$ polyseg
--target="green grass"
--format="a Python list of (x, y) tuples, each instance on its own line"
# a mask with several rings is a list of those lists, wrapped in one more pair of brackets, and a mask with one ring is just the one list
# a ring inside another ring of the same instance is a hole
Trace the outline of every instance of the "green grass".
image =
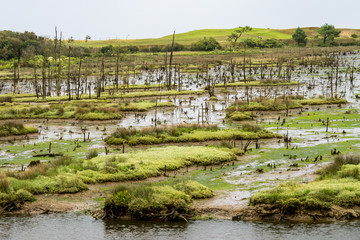
[(262, 124), (262, 126), (268, 128), (272, 127), (276, 127), (282, 129), (287, 129), (285, 128), (294, 129), (315, 129), (322, 128), (325, 133), (327, 117), (329, 119), (329, 129), (333, 129), (335, 128), (340, 129), (341, 134), (341, 129), (345, 129), (354, 128), (360, 127), (360, 114), (356, 111), (349, 110), (345, 109), (337, 109), (337, 110), (302, 113), (300, 116), (286, 118), (284, 125), (280, 119), (280, 122), (271, 122)]
[[(24, 171), (8, 171), (0, 174), (0, 193), (15, 192), (19, 190), (26, 190), (32, 194), (53, 193), (73, 193), (89, 189), (86, 184), (90, 184), (100, 182), (118, 182), (128, 180), (139, 180), (158, 176), (188, 166), (199, 165), (203, 166), (220, 164), (226, 162), (236, 161), (237, 157), (231, 151), (213, 147), (166, 147), (162, 148), (154, 148), (121, 154), (104, 156), (97, 156), (93, 155), (90, 159), (85, 160), (84, 149), (78, 150), (82, 157), (73, 152), (73, 157), (65, 156), (30, 167)], [(199, 196), (194, 192), (193, 197)]]
[(133, 129), (127, 129), (121, 128), (117, 130), (104, 140), (106, 143), (112, 145), (119, 145), (127, 142), (131, 146), (140, 145), (138, 144), (148, 145), (164, 143), (196, 142), (202, 142), (214, 140), (229, 140), (269, 138), (277, 137), (276, 135), (269, 131), (260, 128), (257, 126), (244, 125), (251, 127), (248, 129), (230, 129), (224, 130), (218, 129), (216, 125), (201, 125), (194, 124), (190, 125), (177, 125), (161, 127), (152, 127), (143, 129), (140, 131)]
[(234, 121), (253, 120), (255, 116), (254, 116), (252, 112), (243, 112), (235, 111), (230, 113), (226, 115), (226, 117)]
[[(134, 180), (138, 180), (161, 175), (166, 171), (170, 171), (193, 165), (205, 165), (220, 164), (224, 162), (235, 161), (236, 159), (235, 155), (229, 151), (208, 147), (173, 147), (153, 148), (142, 151), (133, 152), (117, 155), (97, 157), (82, 163), (81, 171), (77, 171), (77, 174), (82, 177), (91, 179), (97, 182), (115, 181)], [(88, 168), (92, 165), (93, 170)]]
[(230, 106), (226, 110), (228, 117), (235, 111), (278, 111), (282, 110), (291, 109), (301, 108), (307, 105), (316, 105), (339, 104), (345, 104), (348, 102), (344, 99), (338, 98), (339, 99), (323, 98), (299, 99), (294, 98), (290, 96), (287, 98), (280, 97), (275, 100), (273, 99), (257, 99), (248, 103), (244, 101), (238, 101)]
[(190, 180), (174, 180), (170, 181), (165, 181), (148, 184), (124, 185), (120, 185), (113, 190), (114, 194), (107, 197), (104, 208), (106, 216), (110, 218), (116, 218), (123, 215), (130, 215), (135, 218), (146, 219), (179, 220), (184, 220), (185, 218), (183, 214), (192, 215), (192, 212), (189, 207), (193, 199), (206, 198), (213, 196), (213, 194), (211, 190), (197, 182)]
[[(129, 46), (133, 45), (138, 46), (161, 45), (166, 45), (171, 44), (172, 39), (172, 35), (168, 35), (163, 37), (157, 38), (147, 39), (125, 40), (121, 39), (101, 40), (93, 40), (86, 42), (84, 40), (80, 40), (76, 41), (72, 44), (76, 46), (95, 47), (95, 48), (102, 47), (107, 45), (120, 46)], [(196, 30), (183, 33), (177, 33), (175, 37), (175, 42), (185, 45), (190, 45), (195, 42), (205, 37), (213, 37), (222, 44), (227, 44), (226, 40), (227, 36), (232, 33), (235, 29), (202, 29), (200, 30)], [(264, 39), (274, 39), (287, 40), (292, 38), (292, 34), (294, 33), (296, 29), (273, 29), (257, 28), (253, 28), (253, 30), (243, 35), (239, 41), (243, 41), (243, 39), (250, 38), (256, 38), (256, 39), (260, 36)], [(309, 28), (303, 28), (309, 38), (313, 38), (316, 34), (317, 36), (318, 27), (313, 27)], [(350, 29), (351, 32), (356, 33), (360, 32), (358, 29)], [(346, 38), (345, 35), (340, 37)]]
[[(26, 164), (34, 160), (51, 161), (55, 158), (49, 157), (32, 157), (36, 154), (48, 153), (49, 146), (50, 142), (46, 141), (47, 142), (40, 142), (35, 144), (15, 145), (11, 145), (3, 147), (2, 149), (4, 152), (0, 157), (0, 164), (15, 164), (19, 165), (22, 164)], [(51, 153), (60, 153), (68, 155), (73, 157), (79, 159), (85, 158), (86, 150), (94, 145), (99, 144), (101, 141), (84, 142), (80, 141), (68, 140), (59, 140), (51, 142)]]
[[(99, 98), (94, 94), (91, 95), (91, 99), (98, 100), (104, 100), (132, 98), (149, 97), (169, 96), (178, 95), (199, 95), (207, 92), (204, 90), (195, 90), (197, 91), (187, 90), (180, 91), (172, 90), (167, 91), (148, 91), (134, 92), (116, 93), (113, 95), (106, 92), (102, 92)], [(65, 102), (69, 100), (68, 96), (60, 96), (46, 97), (45, 99), (41, 98), (36, 98), (36, 96), (30, 97), (17, 97), (14, 94), (13, 102), (53, 102), (63, 101)], [(89, 100), (89, 94), (84, 94), (80, 96), (80, 100)]]
[[(251, 81), (243, 82), (245, 81), (237, 82), (232, 82), (225, 84), (230, 87), (239, 86), (274, 86), (293, 85), (297, 85), (300, 83), (296, 81), (291, 81), (273, 80), (261, 80), (257, 81)], [(216, 84), (216, 87), (224, 87), (224, 84), (222, 83), (218, 84)]]
[(171, 102), (157, 102), (157, 103), (154, 101), (143, 101), (141, 102), (134, 102), (124, 103), (120, 104), (119, 109), (122, 111), (146, 111), (152, 108), (157, 107), (175, 107), (175, 105)]
[(23, 124), (11, 122), (7, 122), (0, 125), (0, 137), (15, 135), (24, 135), (34, 133), (38, 133), (38, 129), (34, 127), (26, 126), (23, 125)]
[(176, 106), (171, 102), (160, 102), (156, 103), (155, 101), (137, 101), (117, 103), (113, 103), (109, 100), (75, 100), (63, 103), (43, 103), (34, 105), (30, 104), (12, 103), (0, 103), (0, 119), (25, 119), (30, 118), (35, 119), (39, 118), (56, 119), (65, 119), (88, 120), (101, 120), (122, 119), (122, 111), (146, 111), (157, 106), (158, 107), (171, 107)]
[(359, 156), (350, 155), (348, 156), (338, 156), (333, 163), (321, 170), (322, 180), (318, 180), (307, 184), (300, 184), (292, 182), (283, 183), (273, 189), (267, 190), (254, 194), (250, 200), (250, 204), (254, 205), (263, 204), (270, 204), (277, 208), (280, 208), (283, 213), (291, 214), (302, 211), (315, 210), (326, 210), (333, 206), (348, 207), (360, 206), (360, 176), (359, 171), (360, 167), (359, 163), (360, 161)]

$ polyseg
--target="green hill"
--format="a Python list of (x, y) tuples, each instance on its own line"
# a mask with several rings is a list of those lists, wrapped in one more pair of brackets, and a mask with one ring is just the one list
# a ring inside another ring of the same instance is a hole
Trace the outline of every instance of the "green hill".
[[(102, 47), (107, 45), (120, 46), (131, 46), (129, 45), (140, 46), (166, 45), (171, 43), (172, 39), (172, 35), (168, 35), (160, 38), (139, 39), (131, 40), (118, 39), (104, 40), (91, 40), (87, 42), (83, 40), (76, 40), (73, 44), (78, 46), (95, 47), (95, 48)], [(175, 38), (176, 42), (185, 45), (190, 45), (204, 37), (214, 37), (221, 44), (227, 44), (226, 39), (229, 34), (235, 30), (233, 29), (203, 29), (201, 30), (197, 30), (191, 31), (184, 33), (178, 33)], [(283, 39), (281, 40), (291, 39), (295, 29), (275, 29), (253, 28), (253, 30), (242, 36), (241, 39), (250, 38), (256, 38), (260, 37), (263, 39)], [(342, 38), (350, 38), (351, 34), (356, 33), (354, 34), (360, 35), (360, 29), (339, 29), (343, 31), (340, 36)], [(318, 27), (310, 27), (306, 28), (303, 28), (308, 36), (308, 38), (312, 38), (316, 36), (319, 29)]]

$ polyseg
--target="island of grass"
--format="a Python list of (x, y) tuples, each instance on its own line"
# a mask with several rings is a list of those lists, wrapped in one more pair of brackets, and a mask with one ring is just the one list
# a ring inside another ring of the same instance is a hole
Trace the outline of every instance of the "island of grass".
[(286, 182), (272, 189), (259, 192), (253, 195), (250, 200), (250, 206), (243, 211), (240, 215), (234, 217), (233, 219), (238, 220), (242, 219), (247, 220), (264, 219), (271, 220), (295, 220), (299, 221), (318, 220), (327, 220), (350, 219), (360, 218), (360, 155), (340, 155), (335, 158), (333, 163), (319, 171), (320, 178), (313, 182), (305, 184), (301, 184), (293, 182)]
[(122, 119), (122, 111), (138, 111), (140, 112), (148, 110), (155, 107), (174, 107), (175, 105), (171, 102), (140, 101), (126, 102), (116, 103), (109, 100), (74, 100), (69, 102), (59, 103), (40, 103), (32, 105), (28, 104), (12, 103), (0, 103), (0, 119), (34, 119), (38, 118), (55, 119), (65, 119), (88, 120), (103, 120)]
[(317, 98), (305, 99), (301, 96), (289, 96), (285, 97), (280, 97), (276, 99), (270, 99), (258, 98), (254, 100), (249, 102), (243, 101), (237, 101), (226, 109), (226, 117), (230, 119), (238, 121), (241, 120), (248, 120), (254, 117), (250, 112), (253, 111), (280, 111), (290, 109), (302, 108), (307, 105), (319, 105), (342, 104), (346, 104), (347, 100), (340, 98)]
[[(204, 90), (185, 90), (179, 91), (175, 90), (161, 91), (152, 91), (127, 92), (114, 92), (116, 93), (102, 92), (99, 98), (96, 94), (87, 95), (89, 94), (82, 94), (79, 96), (79, 100), (88, 100), (92, 99), (97, 100), (101, 100), (124, 99), (131, 98), (154, 97), (168, 96), (185, 95), (201, 95), (207, 92)], [(69, 100), (69, 96), (54, 96), (42, 98), (41, 96), (36, 96), (36, 94), (2, 94), (0, 97), (0, 102), (53, 102), (64, 101), (62, 102), (69, 101), (76, 100), (76, 96), (72, 96)]]
[[(118, 88), (119, 91), (135, 90), (139, 90), (144, 89), (142, 90), (151, 89), (162, 89), (166, 87), (167, 89), (167, 86), (163, 83), (159, 83), (161, 84), (137, 84), (123, 85), (119, 85)], [(105, 87), (105, 90), (111, 90), (116, 89), (116, 86), (114, 84), (113, 86), (109, 86)]]
[[(33, 195), (45, 193), (75, 193), (89, 189), (87, 184), (107, 182), (118, 182), (130, 180), (134, 181), (165, 175), (172, 171), (187, 167), (196, 166), (218, 165), (224, 163), (237, 161), (236, 155), (226, 148), (204, 147), (173, 147), (154, 148), (122, 154), (103, 156), (96, 156), (96, 154), (88, 154), (87, 159), (76, 159), (66, 156), (47, 162), (38, 162), (30, 166), (24, 171), (8, 171), (0, 174), (0, 207), (8, 211), (17, 210), (26, 201), (34, 201), (35, 199)], [(167, 199), (173, 199), (173, 204), (176, 204), (176, 199), (184, 203), (189, 204), (192, 198), (207, 197), (212, 195), (206, 188), (199, 184), (192, 182), (185, 183), (175, 186), (165, 186), (153, 189), (153, 195), (148, 195), (156, 197), (156, 193), (160, 193), (164, 202), (158, 201), (153, 201), (144, 206), (153, 206), (165, 208), (169, 205)], [(180, 194), (180, 197), (174, 199), (174, 194)], [(128, 190), (134, 197), (137, 195)], [(158, 207), (153, 210), (158, 212)], [(206, 194), (200, 192), (204, 190)]]
[(38, 129), (34, 127), (26, 126), (22, 125), (24, 124), (13, 122), (7, 122), (0, 124), (0, 137), (10, 136), (15, 135), (25, 135), (34, 133), (38, 133)]
[(216, 86), (214, 87), (226, 87), (224, 86), (231, 87), (235, 87), (240, 86), (238, 87), (245, 86), (280, 86), (297, 85), (300, 83), (296, 81), (280, 80), (271, 80), (265, 79), (263, 80), (242, 81), (236, 82), (232, 82), (226, 83), (226, 85), (222, 83), (214, 85)]
[(244, 124), (241, 129), (228, 129), (224, 130), (219, 128), (217, 125), (205, 124), (181, 124), (177, 125), (154, 127), (144, 128), (140, 130), (135, 129), (121, 128), (112, 133), (109, 137), (105, 138), (105, 142), (110, 145), (119, 145), (125, 143), (131, 146), (140, 145), (140, 144), (147, 145), (166, 143), (197, 142), (202, 142), (216, 140), (250, 140), (264, 138), (270, 138), (277, 137), (277, 135), (254, 124)]
[(190, 217), (194, 217), (194, 211), (189, 207), (193, 199), (202, 199), (212, 197), (213, 193), (210, 189), (195, 181), (189, 180), (168, 180), (149, 184), (149, 183), (133, 185), (120, 185), (112, 190), (112, 194), (107, 197), (105, 202), (104, 213), (104, 218), (118, 218), (124, 216), (129, 216), (136, 219), (159, 219), (167, 221), (168, 220), (186, 220)]

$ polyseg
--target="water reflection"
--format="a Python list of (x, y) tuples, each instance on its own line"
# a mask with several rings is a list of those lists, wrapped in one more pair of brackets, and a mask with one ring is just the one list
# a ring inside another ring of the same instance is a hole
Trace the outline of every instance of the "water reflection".
[(90, 216), (79, 214), (52, 214), (29, 217), (25, 216), (0, 217), (0, 239), (7, 239), (11, 240), (26, 239), (32, 240), (45, 239), (63, 240), (78, 239), (94, 240), (97, 239), (160, 239), (194, 239), (198, 240), (219, 239), (224, 239), (228, 240), (235, 239), (297, 239), (301, 240), (306, 239), (359, 239), (360, 229), (360, 221), (329, 223), (286, 223), (248, 222), (234, 222), (227, 220), (194, 221), (189, 223), (170, 223), (147, 221), (107, 221), (95, 220)]

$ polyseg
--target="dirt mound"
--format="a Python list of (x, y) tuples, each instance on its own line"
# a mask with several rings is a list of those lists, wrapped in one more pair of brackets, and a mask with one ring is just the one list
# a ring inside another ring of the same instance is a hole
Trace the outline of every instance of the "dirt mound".
[(278, 208), (272, 205), (259, 205), (257, 206), (250, 206), (242, 209), (239, 214), (232, 217), (233, 220), (258, 221), (269, 221), (278, 222), (283, 221), (306, 222), (311, 222), (315, 221), (318, 222), (322, 222), (344, 220), (360, 219), (360, 208), (356, 207), (356, 208), (347, 209), (336, 206), (331, 207), (331, 209), (327, 210), (315, 210), (303, 212), (297, 212), (293, 214), (288, 214), (283, 212)]

